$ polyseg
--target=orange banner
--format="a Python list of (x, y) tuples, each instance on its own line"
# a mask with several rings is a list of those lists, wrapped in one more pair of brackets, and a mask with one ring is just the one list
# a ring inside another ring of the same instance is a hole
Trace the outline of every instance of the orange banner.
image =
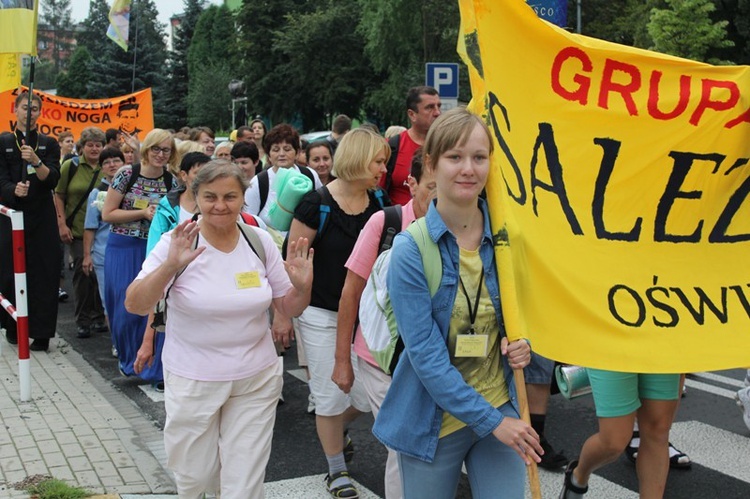
[[(114, 128), (136, 136), (142, 140), (148, 132), (154, 128), (152, 97), (150, 88), (135, 93), (108, 99), (86, 100), (62, 97), (42, 92), (35, 92), (42, 100), (42, 111), (38, 123), (39, 131), (51, 137), (57, 137), (62, 131), (71, 131), (77, 141), (83, 128), (94, 126), (104, 130)], [(16, 119), (14, 102), (20, 90), (15, 89), (0, 93), (0, 130), (11, 130), (15, 128)]]

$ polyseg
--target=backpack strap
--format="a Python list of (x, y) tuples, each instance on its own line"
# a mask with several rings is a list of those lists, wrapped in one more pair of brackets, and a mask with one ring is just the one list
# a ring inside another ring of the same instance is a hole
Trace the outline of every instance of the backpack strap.
[[(265, 249), (259, 236), (249, 225), (238, 223), (241, 233), (253, 252), (257, 255), (265, 267), (266, 265), (266, 258)], [(177, 272), (173, 280), (165, 294), (164, 301), (164, 308), (166, 308), (166, 301), (172, 288), (174, 285), (176, 280), (183, 274), (187, 267), (187, 265)], [(192, 249), (195, 250), (198, 246), (199, 234), (195, 237)], [(192, 221), (197, 221), (197, 214), (193, 217)]]
[(401, 205), (387, 206), (383, 209), (384, 215), (384, 223), (378, 248), (378, 255), (391, 248), (396, 234), (397, 234), (401, 231), (402, 219), (402, 209)]
[(386, 192), (390, 192), (390, 188), (392, 183), (392, 176), (395, 170), (396, 162), (398, 154), (400, 143), (401, 133), (392, 137), (388, 140), (388, 144), (391, 149), (391, 154), (387, 163), (386, 168), (387, 168), (386, 177), (384, 188)]
[(312, 182), (313, 188), (314, 190), (315, 182), (315, 177), (311, 170), (307, 167), (297, 167), (299, 168), (299, 172), (306, 176)]
[(73, 156), (70, 161), (71, 161), (69, 166), (68, 175), (68, 185), (70, 185), (70, 183), (75, 174), (76, 173), (80, 163), (80, 156)]
[(320, 218), (319, 224), (315, 238), (317, 241), (321, 237), (330, 214), (333, 201), (332, 195), (326, 186), (324, 186), (317, 190), (321, 198), (321, 203), (319, 208)]
[(98, 186), (96, 187), (100, 192), (102, 191), (106, 192), (108, 189), (110, 184), (105, 183), (103, 180), (102, 180)]
[(433, 241), (429, 234), (426, 224), (426, 219), (422, 217), (413, 222), (406, 230), (411, 234), (420, 252), (423, 266), (429, 290), (431, 296), (434, 296), (439, 288), (442, 277), (442, 260), (437, 243)]
[(383, 209), (390, 205), (390, 198), (386, 204), (386, 199), (387, 195), (386, 191), (382, 188), (376, 187), (373, 193), (377, 201), (382, 209)]
[[(94, 169), (92, 178), (89, 184), (83, 197), (79, 199), (79, 201), (65, 221), (67, 226), (71, 229), (76, 216), (80, 210), (87, 201), (90, 194), (93, 190), (96, 182), (99, 176), (100, 171)], [(71, 162), (71, 169), (75, 162), (77, 169), (78, 163), (78, 157), (75, 157)], [(69, 176), (69, 182), (71, 177)]]
[[(411, 224), (406, 229), (412, 236), (419, 249), (428, 287), (431, 297), (434, 297), (439, 288), (442, 277), (442, 260), (437, 243), (432, 240), (427, 229), (425, 217), (421, 217)], [(395, 346), (394, 353), (389, 366), (389, 371), (392, 375), (396, 368), (399, 359), (405, 347), (401, 336), (399, 336)]]
[[(141, 171), (141, 163), (137, 163), (131, 166), (132, 171), (131, 176), (127, 184), (125, 192), (129, 192), (136, 183)], [(173, 175), (166, 169), (168, 168), (163, 168), (163, 172), (162, 174), (167, 192), (171, 190), (174, 184)]]
[(163, 177), (164, 178), (165, 186), (167, 190), (167, 192), (171, 191), (174, 185), (174, 181), (173, 176), (168, 170), (165, 166), (164, 168)]
[(257, 175), (258, 181), (259, 192), (260, 200), (260, 206), (258, 211), (258, 215), (262, 211), (267, 201), (269, 193), (269, 182), (268, 170), (263, 170)]
[(249, 224), (239, 223), (238, 225), (243, 236), (249, 245), (251, 249), (259, 258), (266, 268), (266, 256), (265, 249), (260, 238), (255, 229), (253, 229)]
[(127, 194), (135, 184), (137, 180), (140, 175), (141, 167), (140, 163), (136, 163), (131, 166), (131, 175), (126, 186), (125, 193)]

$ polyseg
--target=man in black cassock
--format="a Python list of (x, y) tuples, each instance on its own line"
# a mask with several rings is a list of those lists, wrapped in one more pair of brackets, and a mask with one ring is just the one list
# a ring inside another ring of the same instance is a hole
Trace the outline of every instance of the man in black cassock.
[[(36, 123), (41, 113), (42, 101), (34, 94), (31, 103), (31, 119), (27, 127), (28, 93), (23, 91), (15, 101), (16, 126), (14, 131), (0, 134), (0, 203), (10, 208), (23, 212), (25, 232), (27, 292), (29, 323), (29, 335), (33, 340), (29, 349), (37, 351), (48, 351), (49, 339), (55, 336), (58, 308), (58, 295), (61, 255), (61, 248), (56, 213), (53, 201), (53, 190), (60, 177), (60, 150), (57, 140), (37, 132)], [(15, 305), (12, 229), (10, 218), (0, 215), (0, 292)], [(5, 310), (0, 310), (0, 325), (5, 328), (7, 341), (13, 344), (17, 343), (16, 321)]]

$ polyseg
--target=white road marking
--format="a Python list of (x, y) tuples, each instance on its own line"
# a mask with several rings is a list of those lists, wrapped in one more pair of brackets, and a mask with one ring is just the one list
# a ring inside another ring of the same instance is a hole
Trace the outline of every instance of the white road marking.
[[(750, 454), (750, 439), (729, 431), (696, 421), (674, 423), (670, 432), (670, 441), (679, 449), (686, 453), (692, 461), (705, 467), (750, 484), (750, 468), (747, 461)], [(741, 412), (737, 411), (736, 417), (741, 419)]]

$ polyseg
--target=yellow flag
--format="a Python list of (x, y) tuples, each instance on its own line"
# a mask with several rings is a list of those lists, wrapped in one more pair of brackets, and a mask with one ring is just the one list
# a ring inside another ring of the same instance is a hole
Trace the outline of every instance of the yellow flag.
[(123, 50), (127, 51), (128, 47), (130, 10), (131, 0), (114, 0), (113, 4), (109, 13), (110, 26), (108, 28), (106, 35), (120, 46)]
[[(470, 70), (473, 97), (471, 109), (486, 118), (496, 140), (488, 194), (499, 259), (508, 258), (500, 270), (503, 307), (511, 336), (528, 336), (536, 352), (559, 361), (594, 367), (633, 372), (688, 372), (749, 366), (750, 357), (750, 67), (718, 67), (572, 34), (539, 19), (523, 0), (461, 0), (463, 38), (458, 45)], [(512, 284), (512, 292), (504, 293), (503, 279)]]
[(0, 47), (0, 53), (16, 53), (29, 54), (33, 56), (37, 56), (37, 20), (38, 0), (1, 0), (0, 5)]
[(0, 93), (1, 93), (7, 90), (11, 90), (19, 87), (21, 83), (21, 68), (19, 62), (19, 54), (0, 54)]

